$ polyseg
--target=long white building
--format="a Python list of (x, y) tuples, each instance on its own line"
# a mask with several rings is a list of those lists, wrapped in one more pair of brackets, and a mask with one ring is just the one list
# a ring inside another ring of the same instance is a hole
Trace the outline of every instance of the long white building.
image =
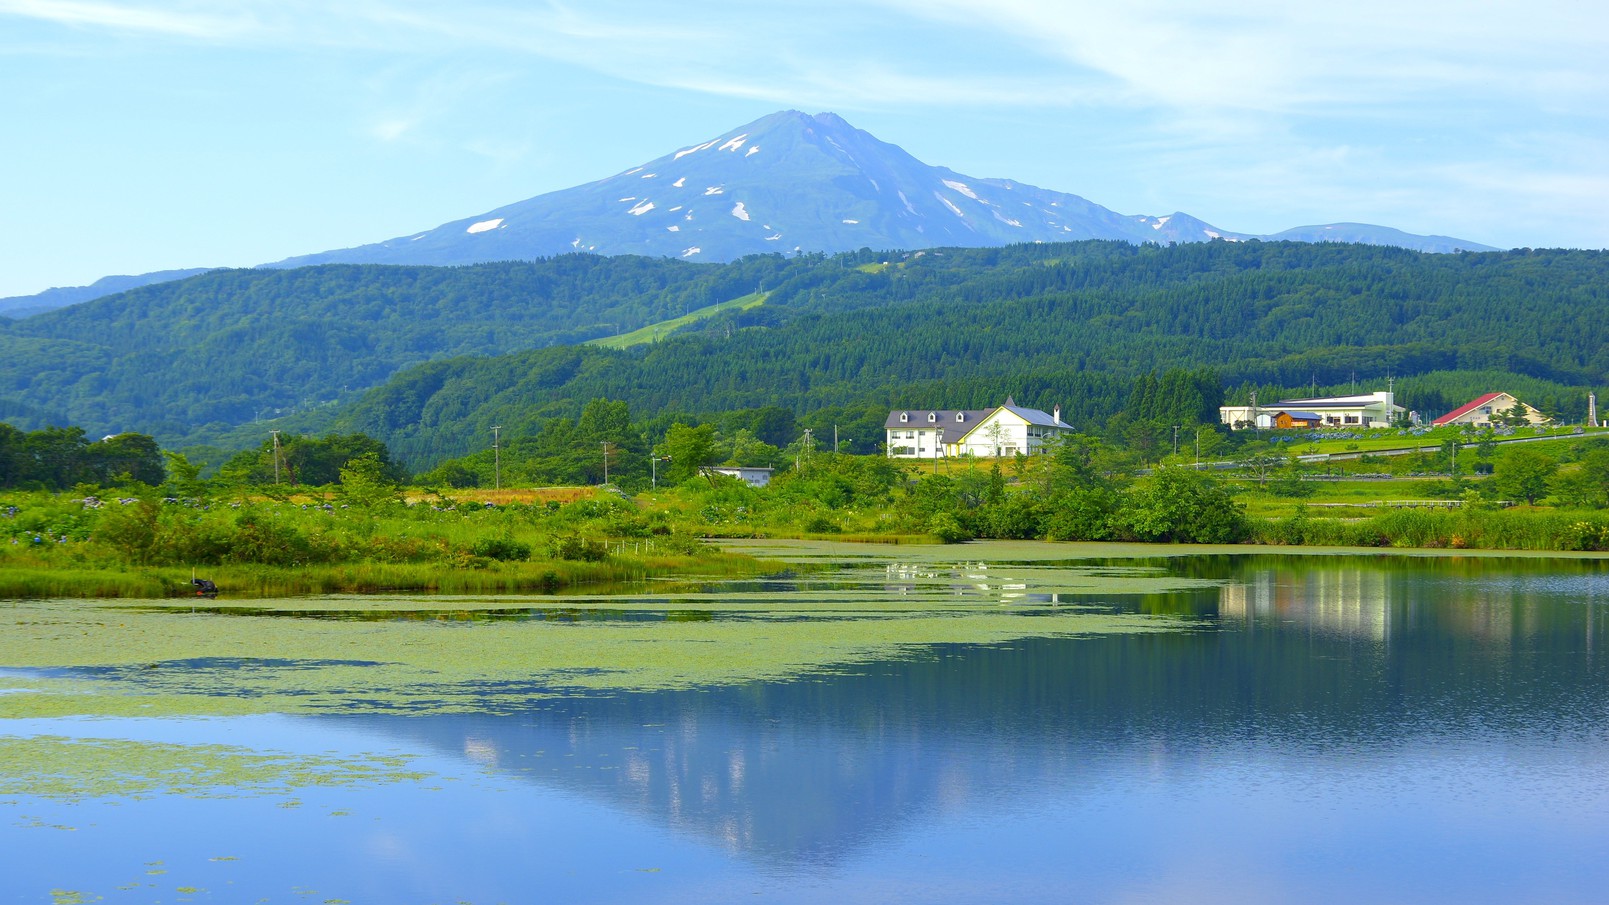
[(1359, 427), (1387, 427), (1406, 416), (1406, 409), (1394, 404), (1394, 395), (1390, 390), (1359, 395), (1283, 400), (1274, 403), (1242, 406), (1225, 406), (1220, 408), (1220, 421), (1234, 429), (1258, 428), (1269, 429), (1294, 422), (1307, 426), (1330, 428)]

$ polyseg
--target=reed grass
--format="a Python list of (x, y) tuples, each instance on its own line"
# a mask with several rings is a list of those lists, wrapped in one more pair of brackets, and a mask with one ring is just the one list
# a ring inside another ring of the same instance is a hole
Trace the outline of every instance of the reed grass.
[[(222, 597), (257, 598), (333, 594), (369, 594), (401, 592), (453, 595), (470, 594), (554, 593), (586, 587), (626, 585), (659, 578), (710, 579), (750, 577), (777, 570), (777, 565), (725, 552), (692, 556), (611, 557), (595, 562), (555, 560), (477, 563), (467, 568), (438, 563), (359, 563), (276, 566), (245, 564), (213, 567), (199, 574), (214, 581)], [(170, 598), (191, 596), (191, 570), (171, 567), (130, 570), (24, 567), (0, 569), (0, 598)]]

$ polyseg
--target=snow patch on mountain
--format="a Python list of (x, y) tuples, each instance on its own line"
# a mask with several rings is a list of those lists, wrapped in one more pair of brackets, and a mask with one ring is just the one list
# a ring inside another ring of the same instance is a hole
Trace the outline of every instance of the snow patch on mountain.
[(746, 209), (744, 203), (740, 201), (735, 204), (731, 211), (732, 216), (744, 221), (750, 220), (750, 214)]
[(964, 213), (952, 202), (935, 190), (934, 196), (955, 214), (959, 217), (965, 217)]
[(686, 177), (681, 177), (676, 180), (673, 184), (673, 187), (680, 188), (685, 186)]
[(679, 159), (687, 155), (700, 151), (706, 150), (715, 145), (720, 139), (715, 139), (701, 145), (685, 149), (676, 153), (673, 159)]
[(1013, 227), (1022, 228), (1022, 223), (1018, 220), (1010, 218), (1003, 215), (996, 209), (993, 213), (995, 219), (1008, 225)]
[(742, 148), (747, 138), (747, 133), (733, 138), (722, 145), (718, 150), (725, 151), (736, 151)]
[(724, 188), (721, 186), (711, 186), (706, 188), (704, 195), (709, 196), (719, 195), (724, 193)]
[(947, 180), (942, 180), (944, 185), (958, 192), (968, 198), (975, 201), (982, 200), (965, 184), (957, 181)]
[(750, 146), (744, 156), (746, 157), (751, 156), (758, 152), (760, 149), (758, 145)]
[(652, 201), (644, 200), (628, 211), (629, 215), (640, 216), (654, 209), (655, 205)]
[(698, 254), (703, 250), (700, 247), (694, 246), (683, 251), (681, 257), (689, 257)]
[(843, 219), (842, 223), (850, 225), (858, 225), (860, 221), (853, 219)]
[(504, 222), (504, 218), (496, 218), (478, 222), (471, 225), (465, 231), (470, 234), (475, 234), (492, 230), (499, 228)]

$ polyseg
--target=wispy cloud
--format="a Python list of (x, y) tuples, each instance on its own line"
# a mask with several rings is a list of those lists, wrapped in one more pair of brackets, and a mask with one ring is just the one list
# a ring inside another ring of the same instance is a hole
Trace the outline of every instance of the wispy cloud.
[(872, 0), (909, 16), (1006, 35), (1045, 59), (1061, 60), (1076, 72), (1104, 74), (1155, 103), (1180, 107), (1249, 108), (1283, 112), (1315, 105), (1374, 105), (1432, 92), (1452, 90), (1489, 96), (1537, 93), (1574, 80), (1579, 97), (1600, 96), (1609, 76), (1600, 62), (1609, 50), (1609, 9), (1567, 0), (1540, 0), (1530, 3), (1362, 0), (1341, 4), (1288, 3), (1283, 0), (1250, 0), (1225, 6), (1178, 0), (1136, 0), (1122, 4), (1050, 0)]
[(75, 0), (0, 0), (0, 14), (45, 21), (76, 27), (105, 29), (123, 32), (147, 33), (195, 39), (214, 40), (238, 38), (255, 30), (258, 23), (249, 15), (177, 10)]

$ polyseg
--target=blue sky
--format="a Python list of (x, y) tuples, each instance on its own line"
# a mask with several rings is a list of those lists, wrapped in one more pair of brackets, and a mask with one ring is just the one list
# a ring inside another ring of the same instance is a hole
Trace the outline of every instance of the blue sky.
[(89, 282), (101, 276), (189, 266), (243, 266), (407, 234), (538, 194), (601, 178), (781, 109), (830, 110), (929, 163), (1075, 193), (1123, 213), (1160, 215), (1183, 210), (1228, 230), (1259, 233), (1320, 222), (1361, 221), (1505, 246), (1609, 247), (1609, 14), (1582, 0), (1309, 3), (1032, 0), (745, 0), (430, 3), (411, 0), (0, 0), (0, 297)]

